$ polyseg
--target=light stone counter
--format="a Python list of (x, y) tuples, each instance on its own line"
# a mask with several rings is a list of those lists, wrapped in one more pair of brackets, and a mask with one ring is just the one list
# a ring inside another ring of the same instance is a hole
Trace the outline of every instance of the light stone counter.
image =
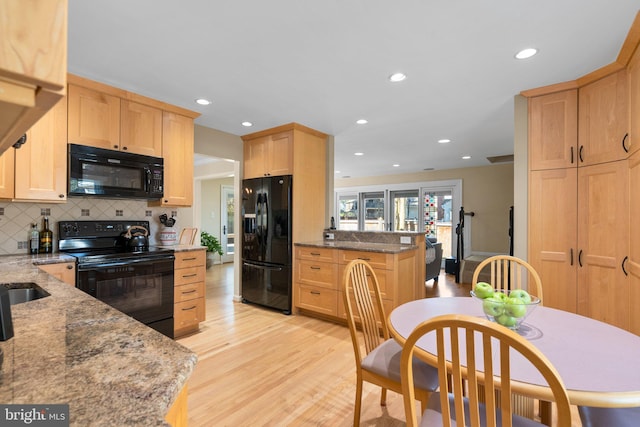
[(164, 416), (192, 373), (197, 359), (196, 355), (185, 347), (77, 289), (54, 278), (33, 265), (68, 261), (70, 257), (55, 254), (46, 256), (0, 256), (0, 282), (34, 282), (51, 294), (45, 298), (12, 306), (14, 337), (0, 344), (4, 354), (4, 362), (0, 374), (0, 404), (69, 404), (71, 426), (148, 426), (167, 425)]

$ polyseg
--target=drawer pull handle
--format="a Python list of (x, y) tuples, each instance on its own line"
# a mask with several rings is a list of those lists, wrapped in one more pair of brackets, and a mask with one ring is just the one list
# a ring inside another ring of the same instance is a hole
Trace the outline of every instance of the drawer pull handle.
[(190, 274), (188, 275), (182, 275), (183, 279), (184, 278), (194, 277), (198, 275), (196, 274)]
[(370, 258), (359, 257), (358, 259), (366, 261), (370, 261)]
[(190, 257), (192, 258), (184, 258), (183, 261), (190, 261), (198, 259), (195, 257)]
[(322, 254), (320, 253), (311, 252), (310, 255), (315, 256), (319, 256)]
[(183, 308), (182, 311), (189, 311), (197, 308), (197, 306), (193, 306), (189, 308)]
[(320, 270), (321, 268), (322, 267), (315, 266), (311, 266), (310, 269), (315, 270)]
[(181, 292), (184, 296), (184, 294), (189, 294), (197, 292), (198, 291), (194, 289), (194, 290), (185, 291), (181, 291)]
[(320, 292), (316, 291), (311, 291), (309, 292), (313, 295), (320, 295)]

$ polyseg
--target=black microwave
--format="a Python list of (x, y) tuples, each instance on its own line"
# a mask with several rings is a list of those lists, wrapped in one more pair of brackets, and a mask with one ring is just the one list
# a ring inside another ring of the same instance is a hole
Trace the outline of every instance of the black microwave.
[(69, 144), (68, 178), (68, 195), (72, 197), (89, 197), (144, 199), (159, 199), (163, 197), (163, 184), (164, 174), (162, 158), (72, 144)]

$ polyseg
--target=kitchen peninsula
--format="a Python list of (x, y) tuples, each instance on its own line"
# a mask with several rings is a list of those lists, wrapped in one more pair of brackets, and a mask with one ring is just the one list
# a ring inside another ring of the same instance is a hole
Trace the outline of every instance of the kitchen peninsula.
[(168, 425), (165, 417), (177, 399), (186, 415), (186, 395), (184, 387), (196, 364), (196, 355), (187, 348), (41, 270), (35, 264), (68, 262), (71, 258), (59, 254), (35, 256), (17, 255), (4, 256), (0, 260), (0, 274), (6, 282), (33, 282), (48, 292), (51, 296), (11, 306), (14, 332), (14, 337), (0, 344), (5, 357), (0, 372), (0, 402), (4, 404), (69, 404), (70, 426), (99, 425)]
[(323, 240), (314, 242), (300, 242), (295, 244), (294, 299), (295, 308), (302, 313), (334, 320), (342, 321), (346, 319), (342, 290), (345, 266), (353, 259), (365, 259), (372, 267), (378, 280), (383, 301), (385, 312), (389, 313), (400, 304), (425, 297), (425, 237), (423, 233), (411, 232), (404, 233), (331, 230), (325, 230)]

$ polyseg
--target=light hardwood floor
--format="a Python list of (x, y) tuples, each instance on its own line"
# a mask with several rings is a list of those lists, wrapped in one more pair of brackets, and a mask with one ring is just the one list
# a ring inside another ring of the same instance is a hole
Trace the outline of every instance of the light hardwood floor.
[[(233, 301), (233, 264), (211, 266), (206, 275), (207, 294), (206, 321), (201, 324), (200, 332), (177, 340), (198, 354), (198, 362), (189, 383), (188, 411), (190, 427), (213, 426), (352, 426), (355, 391), (355, 373), (353, 352), (348, 330), (345, 326), (300, 315), (285, 316), (280, 312)], [(364, 383), (361, 426), (405, 426), (401, 395), (389, 391), (386, 408), (379, 405), (380, 389)], [(432, 296), (468, 295), (470, 285), (456, 285), (452, 276), (442, 272), (438, 286), (432, 286), (432, 281), (428, 282), (427, 293)], [(580, 427), (579, 420), (573, 427)]]

